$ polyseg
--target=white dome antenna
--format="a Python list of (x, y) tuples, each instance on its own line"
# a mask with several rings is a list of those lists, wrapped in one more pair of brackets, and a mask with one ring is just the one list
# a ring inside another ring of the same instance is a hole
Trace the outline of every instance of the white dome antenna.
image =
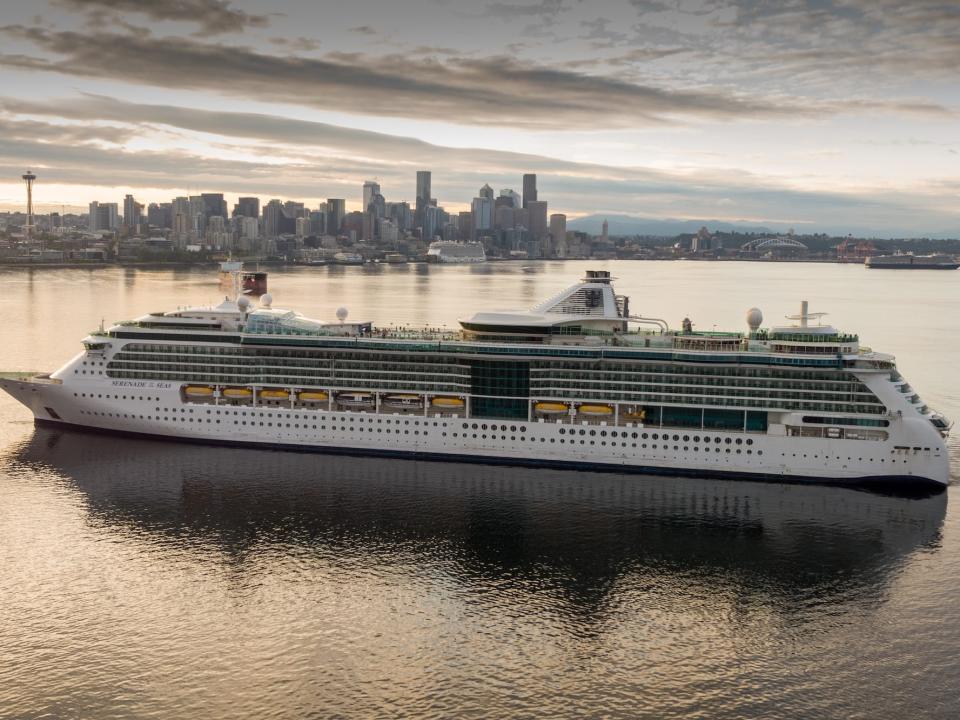
[(342, 325), (348, 316), (348, 309), (345, 307), (341, 307), (336, 310), (336, 316)]
[(249, 310), (251, 303), (250, 298), (246, 296), (241, 296), (237, 298), (237, 306), (239, 310), (245, 313)]
[(763, 321), (763, 316), (762, 311), (758, 308), (755, 307), (748, 310), (746, 316), (746, 320), (751, 331), (757, 331), (760, 327)]
[(264, 293), (260, 299), (260, 304), (265, 308), (270, 308), (272, 304), (273, 300), (271, 293)]

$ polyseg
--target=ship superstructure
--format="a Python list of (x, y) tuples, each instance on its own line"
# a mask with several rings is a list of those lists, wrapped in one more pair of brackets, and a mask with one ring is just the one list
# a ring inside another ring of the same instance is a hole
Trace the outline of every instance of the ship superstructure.
[(1, 386), (31, 408), (38, 422), (205, 442), (285, 447), (294, 449), (714, 476), (855, 483), (888, 482), (947, 484), (950, 470), (944, 442), (949, 421), (925, 405), (897, 370), (893, 357), (860, 347), (858, 337), (821, 324), (805, 303), (790, 325), (763, 330), (760, 310), (748, 312), (748, 332), (695, 332), (689, 320), (673, 331), (665, 321), (631, 314), (629, 299), (615, 293), (609, 273), (594, 270), (573, 286), (526, 312), (480, 312), (461, 320), (460, 330), (412, 332), (348, 320), (343, 308), (332, 323), (275, 308), (269, 293), (256, 306), (244, 295), (212, 307), (152, 314), (93, 333), (84, 339), (84, 351), (51, 376), (0, 380)]

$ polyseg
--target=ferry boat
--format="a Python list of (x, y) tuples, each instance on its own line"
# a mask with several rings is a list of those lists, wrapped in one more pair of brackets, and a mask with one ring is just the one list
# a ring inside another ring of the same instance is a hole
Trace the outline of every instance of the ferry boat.
[(484, 248), (482, 243), (473, 241), (467, 242), (447, 241), (439, 240), (431, 243), (427, 253), (427, 262), (435, 262), (443, 264), (458, 264), (479, 263), (487, 260)]
[(891, 255), (882, 255), (867, 257), (864, 262), (866, 268), (883, 269), (937, 269), (954, 270), (960, 268), (960, 261), (951, 256), (942, 254), (928, 255), (915, 255), (908, 253), (898, 253)]
[(609, 272), (589, 271), (581, 281), (527, 311), (479, 312), (460, 320), (460, 329), (439, 331), (375, 328), (372, 322), (347, 322), (343, 307), (331, 323), (273, 307), (273, 296), (265, 294), (257, 305), (239, 292), (219, 305), (155, 313), (95, 331), (83, 339), (84, 350), (50, 376), (0, 378), (0, 386), (32, 410), (37, 423), (198, 442), (333, 452), (782, 481), (945, 486), (950, 472), (945, 440), (951, 423), (926, 405), (898, 371), (893, 356), (860, 347), (858, 337), (819, 323), (822, 313), (810, 313), (805, 302), (791, 324), (762, 330), (762, 312), (750, 309), (745, 332), (695, 332), (687, 321), (678, 332), (662, 320), (631, 314), (628, 297), (616, 294)]

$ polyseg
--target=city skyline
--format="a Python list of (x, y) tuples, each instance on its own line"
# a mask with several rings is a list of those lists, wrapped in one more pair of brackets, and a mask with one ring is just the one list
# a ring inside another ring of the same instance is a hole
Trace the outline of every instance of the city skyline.
[(960, 18), (940, 3), (844, 0), (766, 5), (730, 0), (682, 3), (672, 8), (660, 2), (412, 3), (401, 8), (357, 3), (333, 13), (305, 4), (185, 0), (171, 7), (124, 0), (59, 0), (5, 7), (0, 98), (0, 210), (24, 210), (23, 172), (29, 166), (38, 176), (33, 203), (38, 212), (134, 197), (145, 204), (209, 192), (298, 201), (313, 206), (333, 196), (347, 199), (346, 211), (360, 210), (362, 182), (374, 180), (393, 198), (415, 202), (410, 177), (417, 167), (433, 170), (433, 197), (450, 212), (466, 211), (481, 184), (522, 191), (521, 175), (535, 172), (551, 210), (577, 216), (603, 214), (793, 226), (799, 231), (872, 233), (882, 236), (960, 233), (956, 63)]

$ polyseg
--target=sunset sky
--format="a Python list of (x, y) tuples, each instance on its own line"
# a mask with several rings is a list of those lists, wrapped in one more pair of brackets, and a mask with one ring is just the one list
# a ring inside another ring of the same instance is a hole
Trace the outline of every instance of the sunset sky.
[(879, 234), (960, 233), (960, 5), (954, 0), (660, 0), (503, 2), (445, 0), (318, 2), (223, 0), (7, 0), (0, 15), (0, 209), (22, 209), (24, 192), (19, 177), (28, 166), (39, 175), (35, 196), (40, 207), (85, 206), (91, 200), (119, 202), (128, 191), (145, 203), (206, 191), (300, 200), (312, 206), (328, 197), (346, 197), (349, 209), (359, 208), (363, 180), (378, 179), (388, 200), (413, 200), (415, 170), (432, 169), (434, 194), (448, 210), (464, 209), (482, 184), (519, 189), (522, 172), (535, 172), (551, 212), (628, 214), (652, 218), (710, 219), (794, 226), (799, 231), (873, 230)]

